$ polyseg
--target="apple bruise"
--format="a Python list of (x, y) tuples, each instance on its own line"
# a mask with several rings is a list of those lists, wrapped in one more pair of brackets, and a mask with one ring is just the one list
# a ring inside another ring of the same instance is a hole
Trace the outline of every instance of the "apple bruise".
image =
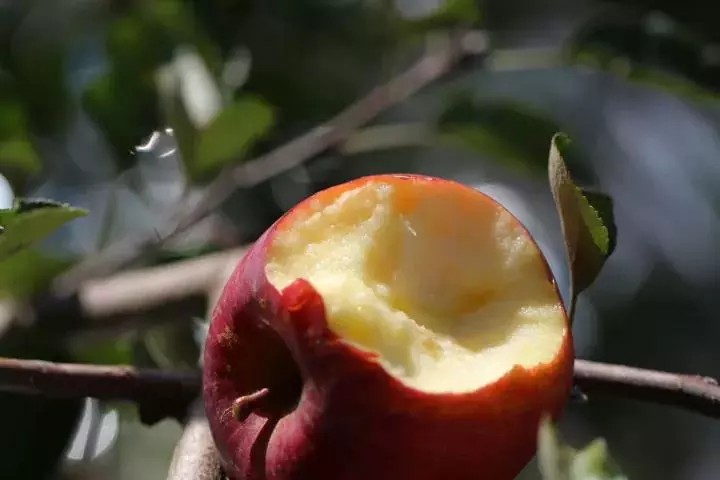
[(354, 347), (377, 354), (375, 358), (388, 373), (414, 389), (432, 393), (466, 393), (499, 379), (516, 366), (528, 368), (554, 360), (567, 334), (566, 316), (541, 253), (523, 226), (506, 209), (479, 192), (454, 182), (398, 176), (393, 182), (373, 180), (333, 198), (315, 198), (278, 231), (268, 250), (267, 278), (279, 292), (299, 278), (305, 279), (319, 292), (324, 301), (329, 329)]

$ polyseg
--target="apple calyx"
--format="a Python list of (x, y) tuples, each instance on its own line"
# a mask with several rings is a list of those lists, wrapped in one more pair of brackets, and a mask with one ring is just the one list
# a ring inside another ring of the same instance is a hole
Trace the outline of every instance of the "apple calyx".
[(269, 388), (264, 388), (247, 395), (241, 396), (235, 399), (225, 413), (225, 418), (229, 417), (239, 422), (245, 421), (249, 415), (258, 410), (259, 404), (262, 401), (266, 399), (270, 392)]

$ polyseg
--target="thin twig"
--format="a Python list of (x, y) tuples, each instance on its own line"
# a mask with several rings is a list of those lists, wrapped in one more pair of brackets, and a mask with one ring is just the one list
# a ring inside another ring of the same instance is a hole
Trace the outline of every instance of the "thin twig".
[(181, 205), (172, 217), (168, 228), (149, 238), (123, 241), (111, 247), (94, 257), (89, 257), (56, 279), (55, 285), (61, 292), (73, 292), (85, 279), (105, 275), (121, 269), (153, 254), (168, 241), (178, 236), (209, 215), (225, 202), (237, 188), (254, 186), (296, 166), (340, 143), (351, 133), (391, 107), (400, 103), (449, 72), (466, 56), (487, 53), (487, 37), (482, 32), (464, 32), (452, 36), (438, 48), (431, 49), (414, 65), (388, 82), (375, 88), (365, 96), (325, 123), (316, 127), (297, 138), (255, 159), (229, 169), (208, 186), (199, 203), (192, 207)]
[(143, 327), (149, 326), (148, 319), (154, 324), (195, 316), (204, 317), (208, 302), (208, 294), (213, 291), (215, 286), (225, 282), (224, 274), (234, 267), (247, 250), (246, 246), (222, 252), (209, 254), (165, 265), (121, 272), (109, 277), (84, 282), (74, 295), (61, 295), (51, 291), (35, 298), (26, 306), (5, 301), (0, 309), (0, 332), (13, 325), (37, 325), (62, 334), (71, 333), (79, 329), (84, 331), (111, 330), (115, 328), (126, 329), (141, 321)]
[(39, 395), (55, 398), (72, 398), (93, 397), (101, 400), (132, 401), (138, 405), (142, 421), (150, 424), (167, 417), (183, 420), (187, 413), (188, 406), (200, 393), (201, 380), (199, 372), (192, 371), (178, 372), (150, 369), (143, 370), (127, 366), (108, 366), (59, 363), (35, 360), (0, 358), (0, 390), (12, 393)]
[(620, 365), (607, 364), (576, 359), (575, 368), (575, 382), (584, 393), (591, 394), (616, 395), (616, 396), (682, 408), (715, 418), (720, 418), (720, 387), (714, 378), (665, 372)]
[[(94, 397), (99, 399), (144, 402), (149, 399), (160, 403), (174, 399), (185, 410), (190, 402), (200, 391), (201, 380), (197, 372), (177, 372), (158, 370), (141, 370), (124, 366), (104, 366), (56, 363), (43, 361), (0, 358), (0, 391), (8, 391), (30, 394), (39, 394), (51, 397)], [(716, 418), (720, 418), (720, 387), (715, 380), (705, 377), (671, 373), (584, 360), (575, 360), (575, 380), (586, 393), (615, 395), (634, 400), (640, 400), (682, 408)], [(171, 416), (178, 412), (175, 408)]]

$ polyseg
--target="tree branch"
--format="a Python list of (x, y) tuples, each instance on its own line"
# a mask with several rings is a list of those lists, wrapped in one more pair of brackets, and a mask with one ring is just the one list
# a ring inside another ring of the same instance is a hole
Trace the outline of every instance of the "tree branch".
[[(50, 397), (92, 397), (105, 400), (122, 400), (143, 403), (149, 400), (157, 404), (156, 412), (161, 406), (166, 408), (174, 404), (181, 408), (173, 408), (164, 415), (176, 418), (183, 418), (189, 404), (200, 393), (201, 385), (200, 375), (195, 371), (177, 372), (151, 369), (141, 370), (125, 366), (104, 366), (56, 363), (43, 361), (0, 358), (0, 391), (16, 392), (26, 394), (38, 394)], [(720, 387), (714, 379), (582, 360), (575, 360), (575, 379), (580, 388), (591, 394), (606, 394), (682, 408), (716, 418), (720, 418)]]
[(228, 169), (217, 177), (206, 189), (200, 202), (194, 206), (180, 205), (171, 218), (170, 225), (163, 230), (147, 238), (124, 240), (93, 257), (89, 257), (58, 278), (54, 284), (61, 292), (73, 292), (88, 278), (102, 276), (129, 266), (154, 253), (166, 242), (178, 236), (209, 215), (226, 201), (237, 188), (257, 185), (312, 158), (345, 140), (354, 131), (391, 107), (400, 103), (449, 72), (463, 59), (470, 55), (484, 54), (488, 48), (487, 36), (481, 32), (461, 32), (436, 45), (411, 67), (388, 82), (373, 89), (366, 95), (333, 118), (291, 141), (259, 157)]
[(200, 394), (201, 380), (199, 372), (193, 371), (179, 372), (151, 369), (138, 369), (127, 366), (106, 366), (49, 362), (45, 361), (8, 358), (0, 358), (0, 391), (33, 395), (40, 395), (53, 398), (74, 398), (91, 397), (103, 400), (130, 401), (137, 403), (142, 422), (152, 424), (166, 417), (174, 418), (182, 421), (186, 416), (190, 403)]
[(0, 334), (6, 328), (13, 325), (36, 325), (54, 332), (65, 334), (80, 329), (92, 331), (117, 328), (125, 329), (141, 320), (146, 327), (148, 317), (155, 323), (195, 316), (204, 317), (208, 302), (208, 296), (215, 291), (217, 286), (223, 284), (226, 276), (247, 251), (247, 246), (159, 266), (118, 273), (110, 277), (86, 281), (81, 285), (76, 293), (69, 295), (59, 295), (51, 291), (33, 299), (25, 306), (6, 301), (0, 309)]
[(616, 365), (580, 360), (575, 361), (575, 381), (583, 392), (612, 395), (635, 400), (641, 400), (664, 405), (679, 407), (711, 417), (720, 419), (720, 387), (714, 378), (692, 375), (664, 372), (621, 365)]

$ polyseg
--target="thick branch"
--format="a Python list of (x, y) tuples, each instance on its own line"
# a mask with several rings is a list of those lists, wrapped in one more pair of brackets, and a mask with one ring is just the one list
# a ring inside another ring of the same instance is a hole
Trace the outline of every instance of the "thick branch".
[(237, 188), (254, 186), (296, 166), (340, 143), (358, 128), (369, 122), (387, 109), (400, 103), (449, 72), (465, 57), (472, 54), (484, 54), (488, 48), (486, 36), (480, 32), (465, 32), (451, 37), (426, 53), (422, 58), (407, 70), (388, 82), (375, 88), (366, 95), (333, 118), (291, 141), (260, 157), (229, 169), (208, 186), (201, 201), (192, 208), (182, 204), (172, 216), (170, 226), (150, 237), (120, 242), (95, 257), (90, 257), (56, 279), (56, 286), (64, 292), (74, 292), (84, 280), (117, 271), (155, 253), (164, 243), (178, 236), (209, 215), (227, 200)]

